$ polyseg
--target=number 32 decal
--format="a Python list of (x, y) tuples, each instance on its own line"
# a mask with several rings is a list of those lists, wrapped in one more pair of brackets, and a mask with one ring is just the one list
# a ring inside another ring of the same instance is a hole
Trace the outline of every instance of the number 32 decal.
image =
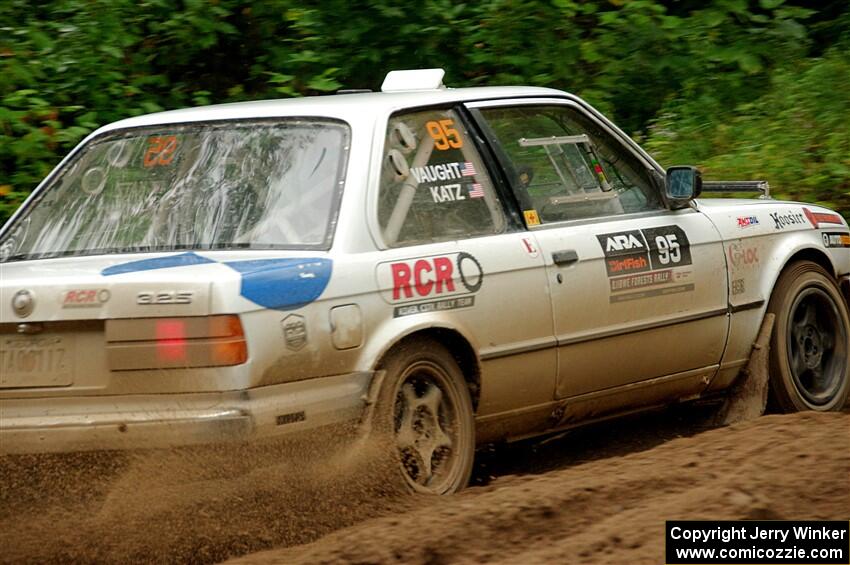
[(174, 160), (174, 152), (177, 146), (178, 142), (176, 137), (172, 135), (161, 137), (151, 137), (148, 141), (149, 145), (144, 157), (143, 163), (145, 167), (162, 166), (167, 166)]

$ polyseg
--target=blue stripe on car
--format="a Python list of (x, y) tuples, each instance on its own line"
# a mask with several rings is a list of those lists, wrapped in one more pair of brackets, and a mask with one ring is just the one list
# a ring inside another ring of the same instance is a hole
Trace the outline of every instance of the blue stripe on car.
[(107, 276), (135, 272), (193, 265), (214, 263), (216, 262), (191, 252), (164, 257), (134, 261), (120, 264), (105, 268), (100, 274)]
[(269, 259), (226, 262), (224, 264), (240, 273), (242, 278), (240, 294), (247, 299), (261, 306), (272, 309), (285, 310), (297, 309), (317, 299), (328, 285), (332, 271), (332, 260), (318, 258)]
[[(332, 271), (332, 260), (319, 258), (287, 258), (283, 259), (264, 259), (226, 262), (220, 263), (238, 272), (241, 278), (240, 291), (241, 296), (265, 308), (281, 310), (290, 310), (299, 308), (312, 302), (319, 297), (328, 285)], [(101, 272), (104, 276), (194, 265), (218, 263), (219, 262), (190, 252), (165, 257), (140, 260), (116, 265), (106, 268)]]

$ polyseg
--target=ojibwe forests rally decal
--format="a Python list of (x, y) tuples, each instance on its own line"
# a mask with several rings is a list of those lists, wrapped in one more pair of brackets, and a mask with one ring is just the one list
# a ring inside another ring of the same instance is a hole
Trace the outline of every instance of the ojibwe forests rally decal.
[(430, 312), (449, 310), (474, 306), (475, 295), (482, 287), (484, 280), (484, 272), (479, 261), (471, 253), (460, 252), (413, 258), (381, 263), (377, 267), (377, 280), (382, 296), (388, 303), (395, 304), (394, 317)]
[(620, 302), (692, 291), (695, 287), (691, 281), (694, 271), (681, 268), (692, 264), (689, 239), (683, 229), (678, 226), (671, 225), (639, 230), (632, 230), (596, 235), (604, 253), (607, 274), (609, 278), (610, 302)]

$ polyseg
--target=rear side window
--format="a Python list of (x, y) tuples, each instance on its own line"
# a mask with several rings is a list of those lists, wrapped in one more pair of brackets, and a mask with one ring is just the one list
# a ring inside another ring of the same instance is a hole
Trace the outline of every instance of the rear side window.
[(469, 135), (455, 111), (448, 109), (432, 109), (395, 115), (389, 121), (384, 149), (378, 207), (379, 224), (386, 244), (391, 247), (428, 243), (501, 233), (506, 229), (506, 220), (500, 202), (484, 164)]

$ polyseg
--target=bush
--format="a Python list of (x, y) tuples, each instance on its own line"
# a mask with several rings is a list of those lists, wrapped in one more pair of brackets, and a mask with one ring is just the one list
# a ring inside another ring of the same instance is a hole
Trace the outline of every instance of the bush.
[[(443, 66), (450, 85), (534, 84), (574, 91), (607, 113), (628, 132), (650, 136), (650, 143), (667, 161), (707, 163), (711, 174), (768, 176), (781, 184), (795, 179), (790, 193), (836, 203), (835, 187), (846, 187), (843, 128), (821, 139), (807, 137), (812, 158), (825, 160), (822, 166), (809, 161), (769, 159), (755, 160), (748, 145), (737, 144), (749, 157), (744, 164), (728, 146), (747, 133), (776, 104), (787, 104), (785, 119), (832, 127), (846, 115), (846, 99), (831, 106), (804, 99), (807, 88), (794, 85), (794, 69), (807, 68), (807, 84), (821, 89), (826, 78), (834, 90), (820, 90), (834, 99), (849, 86), (839, 49), (820, 59), (806, 60), (808, 51), (820, 53), (845, 31), (848, 9), (842, 0), (825, 0), (827, 16), (777, 0), (716, 0), (706, 3), (689, 0), (484, 0), (474, 3), (455, 3), (450, 0), (349, 2), (330, 0), (319, 6), (284, 0), (5, 0), (0, 11), (0, 146), (0, 221), (4, 221), (63, 155), (97, 126), (125, 117), (161, 110), (212, 103), (327, 93), (342, 87), (377, 88), (388, 69)], [(794, 140), (779, 130), (775, 142), (789, 155)], [(805, 183), (797, 183), (793, 173), (801, 163), (805, 169)], [(773, 98), (763, 100), (765, 85), (772, 85)], [(802, 102), (807, 117), (793, 117)], [(793, 100), (782, 96), (789, 89), (795, 93)]]

